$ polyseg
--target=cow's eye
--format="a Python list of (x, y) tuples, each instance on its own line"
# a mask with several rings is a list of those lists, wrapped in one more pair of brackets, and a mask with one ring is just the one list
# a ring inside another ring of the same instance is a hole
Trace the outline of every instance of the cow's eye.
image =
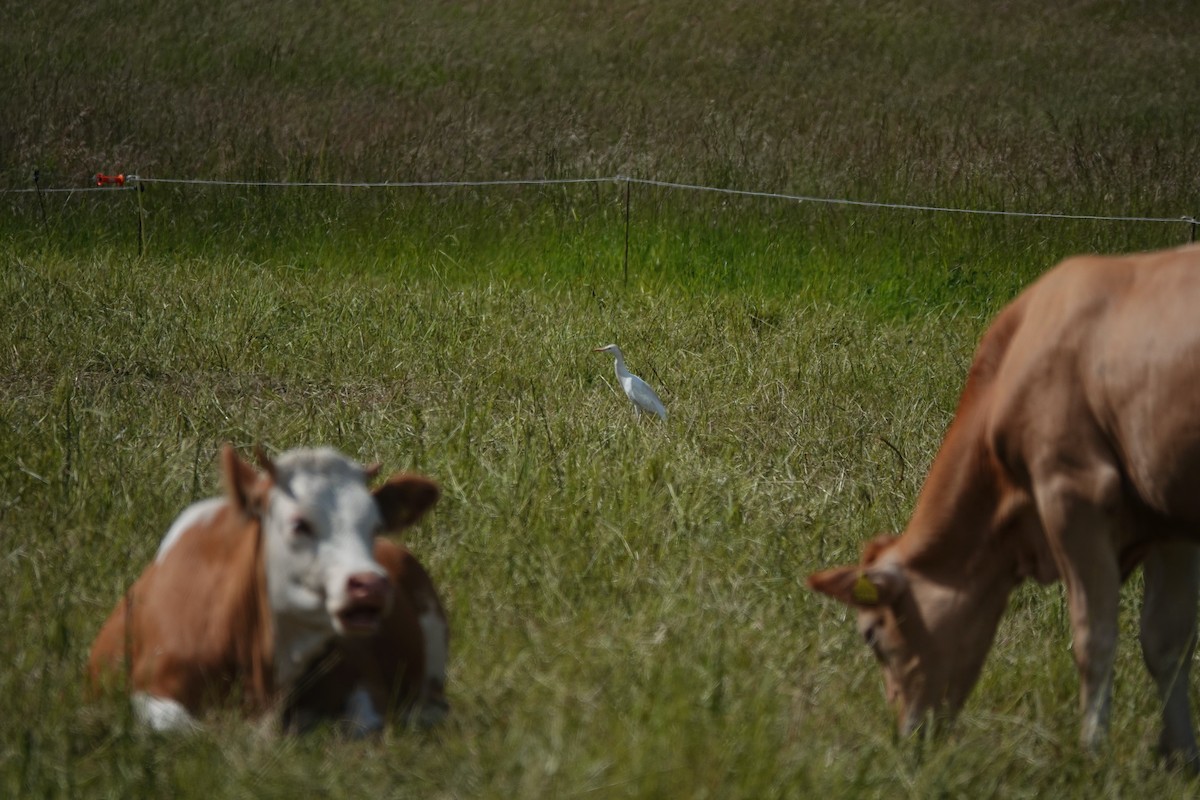
[(862, 630), (862, 636), (867, 646), (873, 649), (877, 646), (878, 634), (878, 624), (874, 624)]
[(882, 626), (880, 622), (876, 622), (862, 629), (862, 636), (864, 641), (878, 659), (882, 661), (885, 657), (880, 636)]
[(297, 519), (292, 524), (292, 532), (294, 536), (302, 538), (312, 538), (315, 534), (314, 530), (310, 522), (304, 519)]

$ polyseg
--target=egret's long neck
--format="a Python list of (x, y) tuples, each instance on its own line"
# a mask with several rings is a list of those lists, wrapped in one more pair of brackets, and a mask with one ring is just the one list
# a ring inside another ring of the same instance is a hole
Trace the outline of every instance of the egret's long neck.
[(629, 375), (628, 371), (625, 366), (622, 355), (618, 353), (614, 355), (615, 365), (615, 373), (618, 379)]

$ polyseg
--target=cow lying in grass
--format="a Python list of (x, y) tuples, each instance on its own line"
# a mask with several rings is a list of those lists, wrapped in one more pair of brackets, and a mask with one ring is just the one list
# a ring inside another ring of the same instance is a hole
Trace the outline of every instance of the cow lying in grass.
[(189, 729), (208, 707), (236, 704), (250, 714), (279, 713), (288, 729), (301, 730), (328, 718), (362, 733), (382, 727), (386, 713), (394, 709), (432, 723), (446, 712), (444, 687), (448, 634), (444, 613), (430, 578), (407, 550), (377, 535), (402, 529), (416, 522), (439, 498), (437, 484), (417, 475), (395, 475), (371, 492), (366, 486), (377, 470), (365, 469), (331, 449), (287, 451), (273, 462), (260, 453), (261, 473), (241, 460), (230, 445), (220, 455), (226, 495), (191, 505), (172, 524), (153, 561), (117, 605), (92, 646), (88, 670), (95, 688), (114, 675), (126, 675), (137, 719), (155, 730)]
[(1200, 568), (1195, 544), (1200, 543), (1200, 247), (1122, 257), (1076, 257), (1047, 273), (997, 316), (978, 346), (959, 404), (903, 535), (869, 542), (858, 564), (812, 574), (809, 585), (857, 609), (859, 631), (882, 665), (888, 699), (898, 707), (901, 732), (913, 731), (930, 715), (952, 718), (976, 682), (1012, 589), (1026, 578), (1065, 583), (1081, 692), (1083, 743), (1094, 747), (1107, 735), (1121, 583), (1139, 563), (1144, 565), (1145, 594), (1141, 622), (1142, 651), (1163, 703), (1162, 752), (1195, 765), (1198, 755), (1188, 701), (1188, 676), (1193, 653)]

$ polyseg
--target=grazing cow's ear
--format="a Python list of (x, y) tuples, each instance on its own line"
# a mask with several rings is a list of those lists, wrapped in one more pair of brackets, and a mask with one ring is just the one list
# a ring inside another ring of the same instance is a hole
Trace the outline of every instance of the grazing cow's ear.
[(863, 551), (860, 563), (868, 565), (876, 563), (883, 552), (893, 546), (897, 541), (897, 537), (888, 533), (881, 533), (864, 544)]
[(437, 484), (424, 476), (409, 474), (394, 475), (385, 483), (376, 489), (373, 493), (384, 520), (385, 529), (389, 531), (397, 531), (413, 524), (430, 508), (436, 503), (440, 495), (440, 490)]
[(907, 586), (907, 580), (901, 568), (891, 565), (865, 567), (854, 565), (831, 569), (809, 575), (808, 582), (809, 587), (851, 606), (861, 608), (869, 608), (893, 604)]
[(259, 516), (265, 506), (267, 492), (270, 486), (269, 480), (240, 458), (232, 445), (227, 443), (222, 446), (221, 455), (222, 472), (227, 494), (232, 504), (248, 516)]

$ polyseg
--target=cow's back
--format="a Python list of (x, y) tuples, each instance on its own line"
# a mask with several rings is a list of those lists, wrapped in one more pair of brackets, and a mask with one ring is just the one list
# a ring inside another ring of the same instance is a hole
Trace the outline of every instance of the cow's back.
[(1036, 474), (1042, 461), (1054, 458), (1056, 470), (1066, 463), (1111, 465), (1138, 506), (1167, 521), (1200, 521), (1200, 427), (1196, 415), (1200, 375), (1200, 246), (1169, 251), (1118, 257), (1083, 256), (1067, 260), (1030, 287), (1006, 313), (1019, 313), (1021, 320), (995, 376), (990, 413), (990, 436), (1018, 473)]

